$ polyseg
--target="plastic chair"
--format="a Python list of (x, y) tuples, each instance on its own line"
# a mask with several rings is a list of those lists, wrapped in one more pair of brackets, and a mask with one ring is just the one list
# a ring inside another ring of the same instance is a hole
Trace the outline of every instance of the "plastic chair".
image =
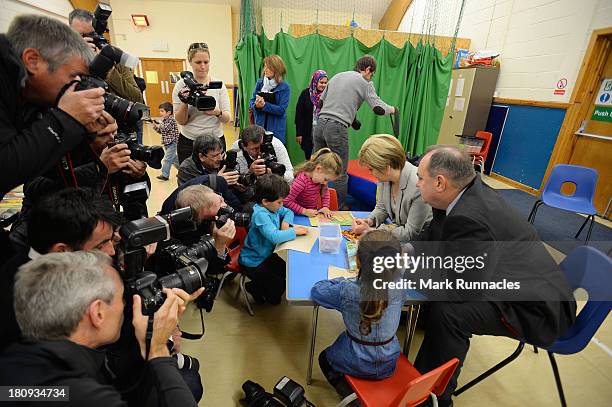
[(355, 392), (356, 396), (364, 407), (398, 407), (417, 406), (429, 398), (432, 393), (437, 396), (443, 393), (459, 362), (456, 357), (439, 367), (425, 374), (421, 375), (407, 359), (404, 355), (400, 354), (397, 363), (395, 373), (391, 377), (381, 380), (367, 380), (344, 375)]
[(338, 211), (339, 207), (338, 204), (337, 193), (335, 189), (333, 188), (328, 188), (330, 195), (330, 207), (329, 209), (333, 211)]
[[(587, 167), (563, 164), (554, 165), (545, 187), (539, 200), (535, 202), (527, 221), (533, 224), (538, 210), (542, 204), (568, 211), (588, 215), (584, 222), (574, 237), (576, 240), (589, 220), (591, 220), (585, 242), (588, 246), (593, 226), (594, 216), (598, 213), (593, 204), (593, 201), (598, 175), (597, 170)], [(565, 195), (561, 193), (562, 185), (567, 182), (573, 183), (576, 189), (573, 195)]]
[(240, 265), (238, 261), (240, 251), (244, 245), (247, 234), (246, 228), (242, 227), (236, 227), (236, 233), (233, 240), (228, 243), (228, 254), (230, 257), (230, 262), (225, 267), (226, 271), (221, 280), (217, 294), (217, 297), (226, 279), (234, 276), (240, 273), (239, 286), (237, 296), (242, 292), (246, 302), (248, 312), (251, 316), (255, 316), (246, 291), (245, 284), (246, 276), (241, 271)]
[(478, 153), (471, 154), (473, 164), (479, 166), (481, 174), (483, 172), (485, 163), (487, 158), (493, 134), (489, 132), (483, 131), (477, 131), (475, 135), (476, 137), (485, 140)]
[[(572, 355), (579, 352), (585, 348), (608, 315), (612, 308), (612, 301), (610, 301), (612, 290), (612, 259), (596, 249), (588, 246), (579, 246), (570, 252), (560, 265), (572, 289), (583, 288), (588, 292), (588, 301), (577, 317), (575, 324), (570, 327), (567, 332), (556, 340), (547, 350), (552, 369), (554, 374), (561, 404), (565, 407), (566, 403), (559, 373), (554, 354)], [(519, 356), (525, 344), (524, 342), (520, 342), (518, 347), (512, 355), (454, 392), (454, 395), (459, 395), (506, 365)]]

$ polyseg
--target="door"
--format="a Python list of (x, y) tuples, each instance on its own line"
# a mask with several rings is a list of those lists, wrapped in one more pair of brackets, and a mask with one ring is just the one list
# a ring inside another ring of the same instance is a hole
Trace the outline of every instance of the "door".
[(604, 48), (601, 57), (606, 59), (598, 75), (589, 103), (589, 108), (586, 115), (582, 119), (582, 124), (576, 133), (577, 137), (568, 163), (593, 168), (598, 171), (598, 180), (595, 193), (594, 203), (599, 213), (603, 213), (612, 195), (612, 36), (607, 36), (607, 44)]
[(438, 137), (437, 144), (459, 145), (460, 139), (456, 135), (464, 134), (464, 129), (470, 96), (471, 91), (474, 80), (475, 69), (458, 69), (452, 71), (452, 77), (447, 103), (441, 125), (440, 132)]
[(158, 107), (161, 103), (166, 102), (172, 103), (172, 92), (174, 88), (174, 83), (181, 78), (177, 75), (184, 70), (184, 59), (145, 58), (140, 58), (141, 62), (139, 68), (139, 75), (145, 79), (147, 86), (144, 94), (145, 102), (149, 107), (151, 111), (151, 116), (158, 116)]

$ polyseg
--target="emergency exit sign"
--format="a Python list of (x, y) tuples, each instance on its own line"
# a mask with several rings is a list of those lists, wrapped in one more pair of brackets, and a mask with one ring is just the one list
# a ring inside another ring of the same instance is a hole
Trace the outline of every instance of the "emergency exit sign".
[(602, 106), (595, 106), (595, 107), (591, 120), (610, 122), (612, 122), (612, 107)]

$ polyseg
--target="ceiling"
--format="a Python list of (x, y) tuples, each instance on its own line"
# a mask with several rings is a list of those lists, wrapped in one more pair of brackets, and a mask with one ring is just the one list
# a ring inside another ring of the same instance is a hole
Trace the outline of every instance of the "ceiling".
[[(328, 11), (343, 11), (355, 9), (355, 12), (360, 13), (371, 14), (373, 25), (378, 23), (383, 16), (392, 0), (296, 0), (254, 0), (259, 2), (265, 6), (301, 9), (306, 6)], [(239, 13), (241, 0), (154, 0), (157, 1), (163, 1), (167, 3), (199, 3), (218, 4), (231, 5), (233, 13)]]

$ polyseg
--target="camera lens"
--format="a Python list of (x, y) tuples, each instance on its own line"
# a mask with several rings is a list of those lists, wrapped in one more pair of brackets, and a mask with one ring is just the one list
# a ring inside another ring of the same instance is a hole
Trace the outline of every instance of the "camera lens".
[(162, 166), (161, 162), (165, 154), (163, 148), (160, 146), (145, 146), (133, 143), (129, 146), (131, 151), (130, 158), (146, 162), (149, 166), (156, 169), (160, 169)]
[(202, 287), (202, 280), (200, 272), (195, 266), (188, 266), (177, 270), (177, 272), (160, 278), (158, 280), (162, 287), (167, 288), (180, 288), (190, 294)]

